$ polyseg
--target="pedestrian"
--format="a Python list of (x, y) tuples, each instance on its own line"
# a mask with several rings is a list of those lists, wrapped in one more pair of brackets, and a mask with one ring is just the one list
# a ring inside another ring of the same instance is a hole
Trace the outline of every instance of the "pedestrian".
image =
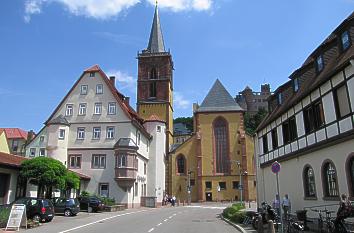
[(347, 197), (347, 195), (343, 193), (341, 196), (340, 202), (339, 204), (339, 208), (337, 212), (337, 216), (334, 222), (335, 226), (335, 229), (339, 231), (340, 228), (345, 229), (346, 229), (343, 223), (343, 220), (351, 215), (351, 211), (352, 209), (351, 203)]
[(172, 206), (175, 206), (176, 198), (174, 195), (172, 198)]
[(164, 198), (164, 205), (167, 205), (168, 199), (168, 194), (166, 194)]
[(274, 200), (273, 201), (272, 206), (273, 208), (276, 212), (279, 217), (280, 215), (280, 198), (278, 194), (276, 194), (276, 196)]
[(288, 216), (291, 212), (291, 204), (288, 194), (285, 194), (285, 195), (282, 202), (282, 207), (284, 212), (284, 216), (287, 221), (288, 217)]

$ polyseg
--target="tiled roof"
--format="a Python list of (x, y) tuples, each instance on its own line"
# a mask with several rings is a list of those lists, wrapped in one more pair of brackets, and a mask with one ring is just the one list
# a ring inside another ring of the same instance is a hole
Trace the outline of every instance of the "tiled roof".
[(0, 128), (0, 133), (1, 131), (5, 131), (5, 132), (7, 139), (25, 139), (26, 141), (28, 133), (28, 132), (25, 131), (19, 128)]
[(70, 171), (76, 174), (81, 178), (79, 179), (85, 180), (89, 180), (92, 178), (88, 176), (73, 170), (69, 169)]
[[(295, 105), (314, 90), (331, 78), (333, 75), (345, 66), (349, 64), (351, 59), (354, 59), (354, 46), (350, 45), (352, 46), (343, 53), (341, 51), (340, 53), (331, 57), (328, 64), (326, 64), (320, 74), (313, 75), (313, 76), (308, 78), (302, 85), (298, 91), (290, 96), (283, 104), (279, 105), (271, 112), (264, 119), (257, 128), (257, 132), (258, 131), (264, 128), (273, 121), (275, 120)], [(312, 56), (316, 53), (319, 48), (324, 49), (324, 46), (329, 46), (334, 45), (331, 43), (337, 43), (337, 35), (333, 32), (330, 36), (328, 36), (322, 44), (318, 47), (315, 50), (306, 60), (302, 66), (291, 74), (289, 78), (294, 78), (298, 74), (308, 69), (315, 69), (315, 62)], [(292, 79), (277, 88), (274, 95), (271, 96), (268, 100), (284, 89), (288, 87), (292, 87)], [(336, 31), (340, 29), (346, 23), (354, 19), (354, 11), (350, 16), (341, 23), (335, 30)]]
[(165, 123), (165, 121), (159, 118), (157, 115), (154, 114), (152, 115), (147, 119), (146, 118), (145, 122), (151, 122), (156, 121)]
[(225, 88), (219, 80), (217, 79), (207, 95), (200, 106), (197, 110), (197, 112), (215, 112), (234, 111), (244, 111), (230, 94)]
[(27, 158), (20, 156), (9, 154), (1, 152), (0, 153), (0, 165), (3, 165), (13, 167), (19, 168), (22, 162), (22, 161), (27, 160)]

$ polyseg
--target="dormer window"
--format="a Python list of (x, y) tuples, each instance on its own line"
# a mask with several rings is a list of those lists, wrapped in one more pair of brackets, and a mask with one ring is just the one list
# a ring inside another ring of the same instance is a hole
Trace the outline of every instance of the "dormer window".
[(319, 55), (316, 60), (317, 67), (317, 71), (320, 72), (323, 70), (324, 66), (323, 59), (322, 55)]
[(343, 50), (347, 50), (345, 49), (349, 48), (350, 44), (349, 35), (348, 31), (346, 31), (342, 33), (341, 38), (342, 46)]
[(298, 78), (296, 78), (293, 80), (293, 84), (294, 92), (297, 92), (299, 89), (299, 82)]
[(283, 103), (282, 98), (282, 93), (280, 93), (282, 92), (278, 93), (277, 98), (279, 106), (280, 105)]

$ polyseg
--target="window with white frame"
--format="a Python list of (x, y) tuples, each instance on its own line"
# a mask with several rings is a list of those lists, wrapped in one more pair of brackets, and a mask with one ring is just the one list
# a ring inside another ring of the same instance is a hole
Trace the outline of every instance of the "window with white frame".
[(104, 169), (106, 166), (106, 155), (99, 154), (95, 154), (93, 155), (92, 156), (92, 163), (91, 167), (95, 169)]
[(78, 115), (86, 115), (86, 108), (87, 104), (85, 103), (80, 103), (79, 106), (79, 111)]
[(113, 115), (116, 114), (116, 103), (115, 102), (112, 102), (108, 103), (108, 113), (109, 115)]
[(117, 167), (126, 167), (127, 165), (127, 156), (124, 154), (122, 154), (118, 156), (118, 162)]
[(85, 128), (81, 127), (77, 129), (77, 139), (81, 139), (81, 140), (85, 138)]
[(107, 129), (106, 134), (106, 138), (109, 139), (113, 139), (114, 138), (115, 128), (111, 126), (108, 126)]
[(28, 156), (32, 157), (35, 157), (36, 152), (36, 148), (30, 148), (30, 155)]
[(90, 77), (95, 77), (95, 72), (90, 72)]
[(101, 114), (102, 112), (102, 103), (95, 103), (94, 108), (94, 114)]
[(102, 197), (109, 197), (109, 184), (107, 183), (100, 183), (99, 186), (99, 195)]
[(93, 130), (93, 139), (100, 139), (101, 132), (101, 128), (99, 127), (94, 127)]
[(82, 156), (80, 155), (69, 155), (69, 168), (78, 169), (82, 168), (81, 167), (81, 162)]
[(157, 126), (157, 132), (161, 132), (161, 126)]
[(96, 94), (103, 94), (103, 85), (101, 84), (97, 84), (96, 87)]
[(40, 149), (39, 153), (40, 151), (39, 156), (45, 156), (45, 148), (40, 148)]
[(59, 133), (58, 138), (60, 139), (64, 139), (65, 137), (65, 129), (59, 129)]
[(86, 95), (88, 90), (88, 85), (81, 85), (80, 94), (82, 95)]
[(44, 136), (40, 136), (40, 140), (39, 138), (40, 142), (42, 142), (44, 141)]
[(68, 116), (72, 116), (73, 114), (73, 105), (71, 104), (67, 104), (66, 107), (65, 115)]

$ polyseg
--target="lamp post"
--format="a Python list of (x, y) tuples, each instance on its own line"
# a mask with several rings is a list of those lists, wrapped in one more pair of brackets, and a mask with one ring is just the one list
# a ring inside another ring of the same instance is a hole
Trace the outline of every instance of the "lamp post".
[(239, 183), (240, 197), (240, 201), (242, 205), (243, 202), (243, 188), (242, 177), (243, 175), (247, 175), (247, 171), (242, 171), (241, 163), (240, 161), (236, 161), (236, 165), (238, 166), (239, 172), (239, 177), (240, 185)]
[(188, 171), (188, 176), (187, 187), (188, 201), (188, 205), (192, 204), (191, 203), (191, 175), (193, 171), (189, 170)]

